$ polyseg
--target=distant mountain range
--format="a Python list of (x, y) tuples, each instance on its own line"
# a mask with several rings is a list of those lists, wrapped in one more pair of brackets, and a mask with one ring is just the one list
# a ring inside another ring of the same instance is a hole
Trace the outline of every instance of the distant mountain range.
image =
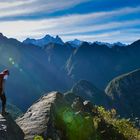
[(25, 44), (29, 44), (28, 45), (30, 44), (38, 46), (43, 47), (48, 44), (51, 43), (53, 43), (63, 45), (64, 43), (60, 37), (58, 36), (55, 37), (55, 38), (49, 35), (46, 35), (46, 36), (40, 39), (32, 39), (28, 38), (22, 42)]
[[(50, 44), (51, 43), (57, 44), (64, 45), (64, 43), (60, 37), (59, 36), (53, 37), (49, 35), (46, 35), (46, 36), (40, 39), (32, 39), (28, 38), (23, 41), (24, 44), (28, 44), (29, 46), (31, 44), (36, 46), (43, 47), (46, 45)], [(111, 44), (112, 43), (100, 42), (96, 41), (94, 42), (88, 42), (90, 44), (97, 43), (95, 44), (101, 45), (105, 45), (111, 48), (111, 47), (118, 46), (123, 47), (121, 46), (125, 46), (127, 45), (120, 42), (118, 42)], [(73, 39), (75, 40), (64, 42), (69, 44), (73, 47), (76, 48), (81, 46), (83, 42), (87, 42), (85, 41), (82, 41), (77, 39)]]
[(74, 84), (83, 79), (90, 82), (102, 91), (112, 79), (120, 75), (134, 70), (140, 68), (140, 40), (137, 41), (129, 45), (122, 47), (116, 45), (111, 48), (104, 44), (84, 42), (78, 47), (73, 47), (69, 42), (63, 43), (56, 43), (57, 41), (54, 43), (50, 42), (49, 44), (42, 46), (41, 44), (39, 47), (36, 45), (23, 43), (15, 39), (8, 38), (0, 34), (0, 69), (1, 71), (6, 68), (9, 68), (11, 73), (9, 78), (7, 82), (7, 95), (10, 102), (14, 104), (18, 107), (24, 111), (37, 99), (43, 94), (47, 91), (58, 90), (62, 92), (68, 91)]
[(124, 47), (127, 45), (120, 42), (112, 43), (113, 44), (105, 42), (101, 42), (95, 41), (94, 43), (98, 44), (99, 45), (105, 45), (109, 47), (110, 48), (115, 47), (113, 46)]

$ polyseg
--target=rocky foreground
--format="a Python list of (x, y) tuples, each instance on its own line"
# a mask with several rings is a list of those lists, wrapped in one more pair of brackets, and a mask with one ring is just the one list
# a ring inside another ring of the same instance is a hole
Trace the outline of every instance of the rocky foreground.
[(62, 94), (58, 92), (52, 92), (47, 95), (42, 96), (39, 100), (32, 105), (23, 116), (19, 117), (15, 122), (10, 115), (4, 116), (0, 115), (0, 140), (37, 140), (35, 139), (44, 140), (140, 140), (140, 133), (129, 120), (116, 118), (116, 112), (114, 109), (110, 111), (106, 111), (103, 107), (94, 106), (90, 101), (86, 101), (81, 98), (73, 93), (69, 92), (65, 94)]
[(66, 105), (65, 101), (62, 94), (55, 92), (53, 92), (46, 96), (43, 96), (39, 101), (32, 105), (24, 115), (24, 116), (18, 119), (17, 120), (18, 125), (21, 127), (25, 134), (25, 139), (28, 140), (34, 140), (32, 139), (36, 136), (34, 135), (43, 135), (44, 138), (51, 137), (57, 140), (60, 136), (59, 132), (60, 133), (55, 127), (55, 113), (56, 109), (57, 109)]
[(127, 120), (116, 119), (115, 117), (116, 113), (114, 109), (110, 112), (105, 110), (104, 108), (100, 107), (93, 106), (93, 104), (89, 101), (85, 101), (81, 98), (77, 96), (72, 93), (62, 94), (58, 92), (52, 92), (47, 95), (45, 95), (38, 100), (37, 102), (32, 105), (24, 115), (16, 120), (17, 124), (20, 126), (23, 131), (25, 135), (25, 140), (33, 140), (36, 136), (40, 136), (45, 140), (51, 139), (52, 140), (94, 140), (92, 139), (101, 140), (139, 140), (140, 138), (139, 131), (133, 127), (133, 125)]

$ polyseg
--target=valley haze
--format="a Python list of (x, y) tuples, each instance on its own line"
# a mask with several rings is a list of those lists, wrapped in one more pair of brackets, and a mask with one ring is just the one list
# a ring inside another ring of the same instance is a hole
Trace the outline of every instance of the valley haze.
[[(9, 68), (12, 73), (8, 81), (7, 91), (9, 97), (9, 101), (16, 105), (24, 111), (37, 99), (42, 95), (47, 92), (55, 90), (58, 90), (62, 92), (66, 92), (72, 88), (74, 84), (81, 80), (87, 80), (93, 84), (103, 92), (109, 82), (114, 78), (118, 76), (140, 68), (139, 58), (140, 56), (140, 50), (139, 43), (140, 45), (140, 40), (138, 40), (129, 45), (127, 45), (120, 43), (116, 43), (112, 44), (99, 42), (88, 42), (77, 40), (65, 42), (58, 36), (54, 37), (47, 35), (41, 39), (29, 39), (29, 38), (22, 42), (12, 38), (8, 38), (1, 33), (0, 36), (0, 40), (1, 58), (0, 62), (1, 64), (0, 69)], [(26, 104), (23, 103), (26, 99)], [(16, 93), (14, 92), (16, 88)]]

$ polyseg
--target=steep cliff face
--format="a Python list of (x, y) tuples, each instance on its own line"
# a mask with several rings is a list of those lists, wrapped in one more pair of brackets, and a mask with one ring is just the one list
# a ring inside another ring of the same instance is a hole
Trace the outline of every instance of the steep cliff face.
[(132, 115), (136, 117), (140, 117), (140, 106), (139, 108), (140, 100), (140, 69), (139, 69), (132, 72), (125, 74), (114, 79), (109, 83), (105, 90), (106, 94), (110, 97), (111, 101), (111, 106), (115, 108), (116, 108), (121, 115), (132, 117), (130, 116)]
[(17, 122), (14, 122), (10, 115), (2, 116), (0, 113), (0, 140), (24, 140), (24, 134), (22, 130), (20, 128), (16, 123)]

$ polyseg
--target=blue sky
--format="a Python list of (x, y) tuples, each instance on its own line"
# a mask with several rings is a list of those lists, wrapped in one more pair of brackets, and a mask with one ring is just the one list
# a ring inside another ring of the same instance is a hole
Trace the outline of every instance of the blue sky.
[(40, 38), (48, 34), (53, 36), (60, 35), (64, 41), (72, 40), (76, 38), (81, 40), (92, 41), (97, 41), (110, 42), (110, 43), (119, 41), (125, 43), (130, 43), (136, 40), (140, 39), (140, 0), (8, 0), (2, 1), (0, 0), (0, 32), (9, 37), (13, 37), (18, 39), (22, 41), (23, 40), (28, 37), (31, 38)]

